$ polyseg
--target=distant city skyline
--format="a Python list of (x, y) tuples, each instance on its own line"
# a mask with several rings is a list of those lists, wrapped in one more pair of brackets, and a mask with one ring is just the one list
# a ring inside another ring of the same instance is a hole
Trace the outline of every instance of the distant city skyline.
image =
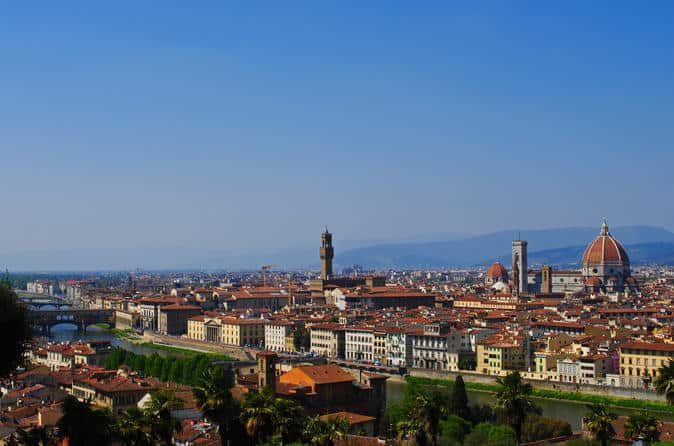
[(437, 240), (502, 231), (568, 227), (597, 227), (605, 215), (613, 227), (645, 224), (674, 230), (671, 169), (674, 164), (674, 4), (658, 1), (636, 11), (632, 3), (550, 5), (524, 2), (476, 7), (473, 3), (423, 5), (341, 3), (241, 4), (163, 2), (161, 7), (121, 1), (109, 6), (74, 1), (66, 5), (7, 5), (0, 20), (0, 94), (0, 153), (3, 206), (0, 258), (24, 253), (92, 250), (103, 262), (107, 250), (167, 250), (173, 247), (245, 254), (313, 248), (326, 223), (335, 235), (336, 252), (353, 242)]

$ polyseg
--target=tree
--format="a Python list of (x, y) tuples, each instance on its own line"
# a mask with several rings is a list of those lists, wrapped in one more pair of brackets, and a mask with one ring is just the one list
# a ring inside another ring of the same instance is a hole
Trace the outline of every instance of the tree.
[(171, 390), (159, 390), (151, 393), (151, 398), (144, 408), (144, 414), (150, 422), (152, 437), (164, 445), (171, 445), (174, 432), (178, 432), (182, 429), (180, 421), (172, 416), (172, 411), (177, 410), (182, 408), (184, 404)]
[(0, 281), (0, 338), (2, 341), (0, 344), (0, 378), (6, 376), (13, 371), (22, 363), (25, 354), (29, 348), (30, 342), (32, 338), (31, 325), (28, 310), (24, 304), (19, 301), (18, 297), (10, 285), (8, 274), (6, 274), (5, 278)]
[(468, 405), (468, 398), (464, 382), (462, 377), (460, 374), (456, 379), (450, 395), (450, 410), (456, 415), (467, 420), (470, 416), (470, 411)]
[(439, 433), (439, 424), (440, 418), (444, 415), (443, 406), (440, 401), (437, 394), (432, 394), (428, 395), (422, 394), (418, 394), (408, 410), (408, 419), (398, 423), (398, 427), (399, 436), (414, 437), (420, 446), (425, 446), (429, 439), (435, 446)]
[(274, 397), (269, 387), (265, 387), (261, 391), (256, 393), (250, 392), (245, 394), (242, 406), (241, 419), (247, 434), (254, 440), (255, 444), (263, 444), (274, 433), (274, 412), (273, 403)]
[(340, 417), (332, 418), (324, 422), (317, 416), (307, 418), (304, 424), (304, 430), (302, 434), (302, 438), (304, 442), (313, 446), (332, 446), (334, 441), (344, 438), (349, 426), (347, 420)]
[(463, 446), (515, 446), (518, 444), (516, 438), (514, 430), (508, 426), (491, 423), (479, 423), (473, 430), (464, 440)]
[(519, 372), (516, 371), (508, 374), (505, 378), (497, 378), (497, 382), (500, 387), (496, 395), (496, 406), (502, 413), (505, 422), (514, 430), (518, 444), (522, 441), (522, 426), (527, 415), (533, 413), (538, 413), (541, 411), (535, 405), (530, 397), (533, 388), (530, 384), (523, 382)]
[(274, 402), (275, 412), (275, 416), (276, 434), (281, 437), (283, 444), (287, 444), (300, 439), (303, 425), (306, 420), (307, 416), (303, 408), (293, 401), (288, 400), (281, 398), (276, 398)]
[(153, 354), (152, 366), (150, 370), (150, 376), (157, 377), (161, 377), (162, 372), (164, 365), (164, 359), (160, 356), (156, 354)]
[(61, 438), (68, 438), (69, 446), (83, 446), (94, 445), (101, 446), (110, 444), (111, 430), (111, 416), (107, 411), (99, 410), (92, 410), (88, 402), (81, 402), (69, 395), (64, 401), (62, 407), (63, 415), (57, 424), (58, 436)]
[(592, 405), (588, 405), (589, 412), (586, 418), (586, 425), (589, 431), (594, 434), (596, 440), (600, 442), (602, 446), (607, 446), (610, 439), (612, 439), (615, 435), (615, 431), (612, 422), (617, 419), (617, 415), (608, 411), (606, 405), (602, 404), (594, 404)]
[(657, 393), (666, 397), (668, 404), (674, 404), (674, 361), (670, 360), (667, 364), (662, 366), (659, 370), (656, 378), (654, 384)]
[(147, 430), (148, 421), (144, 413), (136, 407), (132, 407), (126, 411), (119, 414), (113, 427), (113, 438), (127, 446), (152, 446), (152, 437)]
[(308, 330), (303, 326), (298, 326), (295, 330), (293, 336), (293, 342), (295, 350), (305, 352), (310, 350), (310, 334)]
[(180, 360), (174, 360), (171, 365), (168, 376), (168, 381), (171, 382), (177, 382), (180, 376), (182, 369)]
[(552, 417), (547, 417), (536, 415), (530, 415), (525, 420), (523, 427), (523, 442), (531, 442), (558, 437), (567, 436), (572, 434), (572, 428), (570, 424), (560, 419)]
[(440, 421), (440, 430), (443, 437), (448, 438), (460, 444), (464, 441), (465, 437), (470, 433), (472, 427), (470, 422), (456, 415), (451, 415), (446, 418), (448, 419)]
[(161, 381), (165, 382), (169, 381), (169, 374), (172, 366), (175, 361), (175, 358), (171, 357), (167, 358), (165, 358), (162, 364), (161, 373), (159, 377)]
[(146, 359), (145, 355), (139, 354), (137, 355), (136, 355), (133, 363), (132, 368), (140, 373), (144, 373), (145, 371), (146, 363)]
[(197, 379), (193, 391), (195, 401), (199, 409), (209, 420), (218, 425), (218, 429), (221, 439), (222, 446), (243, 444), (243, 429), (239, 419), (240, 407), (237, 401), (232, 397), (231, 390), (233, 386), (233, 380), (231, 374), (226, 372), (222, 367), (212, 367), (205, 370)]
[(638, 412), (629, 416), (625, 423), (625, 436), (633, 440), (643, 440), (649, 443), (659, 441), (660, 431), (659, 423), (656, 417), (646, 410), (645, 412)]

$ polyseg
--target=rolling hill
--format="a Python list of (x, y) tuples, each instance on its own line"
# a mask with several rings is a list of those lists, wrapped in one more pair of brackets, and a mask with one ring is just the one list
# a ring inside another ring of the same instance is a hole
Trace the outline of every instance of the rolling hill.
[[(396, 267), (401, 268), (426, 268), (486, 265), (497, 260), (509, 263), (511, 243), (518, 235), (517, 231), (502, 231), (494, 233), (459, 240), (417, 243), (385, 244), (353, 249), (337, 254), (335, 260), (342, 266), (357, 264), (374, 268)], [(583, 250), (588, 243), (598, 235), (598, 227), (533, 230), (522, 232), (521, 237), (529, 242), (530, 264), (543, 263), (559, 266), (579, 265)], [(613, 228), (610, 232), (625, 245), (634, 264), (654, 263), (674, 264), (674, 233), (663, 228), (648, 226), (626, 226)]]

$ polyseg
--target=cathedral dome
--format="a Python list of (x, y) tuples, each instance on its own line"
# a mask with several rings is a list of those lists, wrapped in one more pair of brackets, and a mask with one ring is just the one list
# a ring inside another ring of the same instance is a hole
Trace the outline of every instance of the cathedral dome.
[(582, 260), (583, 266), (608, 263), (614, 264), (629, 265), (629, 259), (625, 250), (621, 243), (608, 232), (608, 226), (605, 220), (599, 236), (590, 243), (584, 252)]
[(496, 262), (489, 267), (486, 274), (486, 278), (492, 279), (507, 278), (507, 272), (504, 266), (500, 262)]

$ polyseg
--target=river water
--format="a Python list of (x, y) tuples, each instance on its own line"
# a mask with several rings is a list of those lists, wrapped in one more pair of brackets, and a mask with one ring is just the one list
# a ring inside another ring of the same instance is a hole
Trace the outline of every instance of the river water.
[[(542, 410), (544, 416), (550, 416), (562, 419), (570, 424), (574, 432), (580, 431), (582, 427), (581, 424), (582, 417), (586, 415), (587, 411), (587, 403), (559, 400), (534, 398), (535, 402)], [(398, 402), (402, 400), (405, 383), (400, 382), (390, 381), (387, 384), (387, 404)], [(494, 395), (490, 393), (471, 390), (467, 390), (469, 400), (469, 404), (490, 404), (494, 402)], [(639, 410), (633, 409), (612, 408), (611, 410), (620, 415), (629, 415)], [(655, 415), (660, 419), (670, 421), (674, 421), (674, 416), (670, 414), (661, 414), (659, 413)]]
[[(76, 332), (76, 326), (69, 324), (62, 324), (52, 328), (50, 338), (56, 342), (85, 340), (109, 340), (113, 345), (135, 353), (149, 355), (156, 353), (162, 356), (183, 356), (179, 353), (158, 350), (131, 343), (124, 339), (119, 338), (109, 331), (92, 325), (87, 329), (87, 333)], [(556, 417), (570, 423), (574, 432), (581, 430), (581, 420), (587, 411), (587, 403), (559, 400), (534, 398), (537, 404), (543, 411), (543, 415)], [(388, 381), (387, 386), (387, 404), (396, 403), (402, 400), (405, 383), (398, 381)], [(494, 402), (493, 394), (486, 392), (468, 390), (469, 404), (490, 404)], [(621, 415), (628, 415), (638, 410), (616, 408), (611, 410)], [(674, 416), (667, 414), (657, 414), (658, 418), (674, 422)], [(37, 332), (36, 337), (41, 335)]]
[[(76, 325), (64, 323), (54, 326), (50, 331), (49, 338), (56, 342), (69, 342), (93, 340), (110, 340), (112, 345), (137, 354), (152, 355), (154, 352), (163, 357), (169, 356), (176, 357), (186, 356), (179, 352), (172, 352), (155, 349), (132, 343), (122, 338), (116, 337), (111, 331), (100, 328), (96, 326), (89, 326), (86, 333), (78, 332)], [(35, 337), (45, 336), (39, 332), (35, 332)]]

